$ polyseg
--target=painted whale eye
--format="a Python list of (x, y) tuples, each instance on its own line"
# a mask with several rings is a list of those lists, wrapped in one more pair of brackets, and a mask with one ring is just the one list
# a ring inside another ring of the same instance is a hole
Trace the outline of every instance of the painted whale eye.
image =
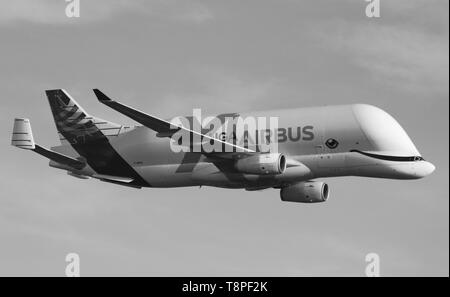
[(333, 149), (337, 148), (339, 144), (339, 142), (335, 139), (331, 138), (327, 140), (326, 143), (325, 143), (328, 148)]

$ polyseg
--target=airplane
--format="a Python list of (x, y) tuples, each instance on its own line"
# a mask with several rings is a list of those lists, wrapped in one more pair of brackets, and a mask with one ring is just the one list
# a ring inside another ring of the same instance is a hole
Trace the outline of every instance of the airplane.
[[(93, 89), (97, 99), (105, 105), (139, 123), (139, 125), (129, 126), (114, 123), (89, 115), (64, 89), (46, 90), (47, 96), (62, 145), (49, 149), (35, 143), (29, 119), (15, 118), (11, 145), (19, 148), (33, 151), (49, 159), (51, 167), (64, 170), (71, 176), (82, 179), (95, 179), (105, 182), (136, 188), (160, 188), (206, 186), (254, 191), (272, 188), (279, 189), (281, 201), (305, 203), (316, 203), (328, 201), (330, 194), (329, 185), (316, 179), (333, 177), (352, 176), (406, 180), (426, 177), (435, 170), (435, 166), (423, 158), (405, 131), (395, 119), (386, 112), (374, 106), (361, 104), (315, 107), (240, 113), (222, 114), (214, 117), (219, 120), (252, 117), (276, 117), (278, 121), (277, 129), (268, 135), (277, 142), (277, 151), (264, 151), (237, 144), (234, 133), (223, 132), (219, 138), (204, 131), (203, 125), (199, 130), (150, 115), (111, 99), (100, 90)], [(181, 131), (191, 140), (197, 136), (204, 143), (218, 143), (223, 150), (205, 150), (202, 145), (198, 151), (191, 150), (195, 142), (182, 146), (188, 150), (174, 152), (171, 148), (172, 143), (180, 144), (184, 136), (177, 141), (172, 138)], [(190, 116), (191, 123), (196, 120)]]

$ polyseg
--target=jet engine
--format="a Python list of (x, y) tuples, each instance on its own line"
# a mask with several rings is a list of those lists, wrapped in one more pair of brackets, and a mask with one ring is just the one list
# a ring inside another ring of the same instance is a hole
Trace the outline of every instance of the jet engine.
[(235, 169), (242, 173), (248, 174), (263, 175), (274, 175), (281, 174), (285, 171), (286, 167), (286, 158), (283, 154), (275, 153), (269, 153), (265, 154), (259, 154), (247, 157), (240, 159), (235, 162)]
[(326, 183), (322, 182), (301, 182), (282, 188), (280, 192), (280, 196), (282, 201), (294, 202), (305, 203), (315, 203), (324, 202), (328, 200), (329, 196), (329, 187)]

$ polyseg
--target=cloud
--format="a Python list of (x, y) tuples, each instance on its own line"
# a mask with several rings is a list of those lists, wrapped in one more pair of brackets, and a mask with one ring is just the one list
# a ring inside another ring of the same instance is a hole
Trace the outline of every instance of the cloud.
[(244, 111), (258, 105), (262, 102), (270, 100), (277, 93), (281, 83), (275, 79), (259, 80), (249, 78), (241, 74), (231, 73), (212, 68), (199, 67), (189, 71), (191, 79), (189, 87), (183, 87), (172, 91), (164, 96), (163, 102), (165, 102), (167, 109), (174, 113), (186, 111), (187, 106), (183, 104), (179, 102), (187, 102), (189, 107), (198, 107), (208, 105), (209, 102), (215, 102), (214, 109), (207, 112), (240, 111)]
[(198, 3), (194, 3), (189, 7), (187, 7), (177, 15), (174, 18), (177, 20), (194, 22), (195, 23), (202, 23), (213, 19), (215, 17), (214, 16), (211, 11), (205, 6)]
[(340, 52), (357, 66), (369, 72), (372, 78), (385, 85), (394, 85), (399, 88), (415, 92), (432, 90), (440, 92), (448, 92), (448, 82), (449, 56), (448, 37), (438, 34), (431, 34), (427, 32), (392, 25), (370, 24), (361, 24), (357, 25), (344, 21), (340, 21), (326, 25), (320, 35), (320, 39), (330, 49)]
[(8, 24), (20, 22), (28, 22), (44, 24), (70, 24), (74, 22), (89, 23), (103, 21), (112, 17), (125, 13), (137, 13), (145, 16), (150, 17), (174, 21), (178, 21), (194, 23), (201, 23), (213, 19), (213, 14), (210, 9), (201, 3), (195, 0), (136, 0), (132, 1), (120, 0), (80, 0), (80, 18), (68, 18), (65, 13), (66, 7), (69, 3), (62, 0), (57, 1), (53, 0), (17, 0), (13, 1), (5, 0), (0, 0), (0, 24)]
[(381, 19), (367, 19), (363, 14), (349, 18), (334, 17), (322, 22), (310, 30), (309, 34), (328, 50), (337, 53), (355, 66), (367, 72), (369, 79), (373, 79), (383, 86), (394, 87), (404, 91), (427, 93), (431, 91), (442, 94), (448, 92), (449, 69), (448, 10), (448, 2), (442, 1), (428, 1), (420, 0), (414, 1), (398, 0), (381, 3)]

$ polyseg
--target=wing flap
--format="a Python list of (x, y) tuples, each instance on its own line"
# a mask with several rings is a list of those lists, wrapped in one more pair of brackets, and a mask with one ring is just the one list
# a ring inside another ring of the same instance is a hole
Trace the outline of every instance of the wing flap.
[(91, 176), (97, 179), (111, 181), (123, 183), (130, 183), (135, 180), (132, 178), (126, 177), (122, 177), (106, 175), (99, 174), (95, 174)]
[(138, 189), (141, 189), (142, 187), (138, 185), (133, 184), (134, 179), (133, 178), (123, 177), (114, 176), (98, 174), (94, 174), (92, 177), (104, 182), (106, 182), (118, 185), (130, 187)]

